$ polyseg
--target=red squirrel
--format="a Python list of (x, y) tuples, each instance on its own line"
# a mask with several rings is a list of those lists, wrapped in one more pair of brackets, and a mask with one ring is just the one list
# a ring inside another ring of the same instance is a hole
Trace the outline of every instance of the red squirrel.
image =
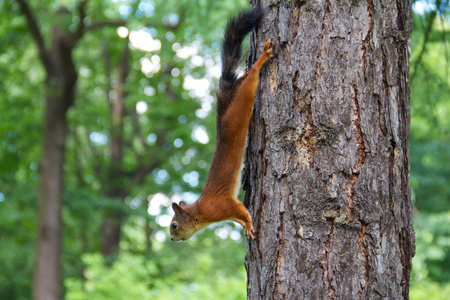
[(208, 225), (212, 223), (228, 220), (236, 221), (244, 227), (246, 236), (250, 239), (254, 238), (254, 233), (250, 215), (242, 203), (238, 201), (236, 197), (239, 191), (241, 166), (246, 143), (246, 139), (256, 91), (259, 79), (259, 70), (271, 56), (272, 49), (269, 49), (270, 39), (265, 43), (264, 50), (261, 56), (246, 74), (238, 79), (236, 71), (241, 61), (241, 47), (243, 40), (248, 33), (259, 24), (264, 14), (260, 7), (255, 7), (249, 11), (240, 13), (229, 21), (225, 31), (221, 54), (222, 62), (222, 73), (219, 82), (219, 89), (216, 93), (217, 97), (217, 144), (207, 179), (200, 198), (190, 206), (182, 201), (178, 204), (173, 203), (172, 207), (175, 213), (170, 226), (170, 236), (173, 241), (187, 240), (195, 233)]

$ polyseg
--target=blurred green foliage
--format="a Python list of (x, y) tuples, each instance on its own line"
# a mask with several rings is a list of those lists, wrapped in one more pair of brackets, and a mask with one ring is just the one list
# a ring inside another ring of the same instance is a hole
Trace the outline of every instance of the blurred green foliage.
[[(158, 160), (158, 166), (140, 183), (134, 183), (125, 172), (118, 182), (129, 191), (129, 198), (110, 201), (102, 192), (111, 160), (109, 141), (111, 119), (109, 103), (118, 78), (117, 67), (127, 41), (119, 36), (117, 27), (107, 27), (87, 32), (75, 49), (74, 57), (79, 75), (76, 102), (69, 112), (65, 187), (63, 252), (62, 263), (65, 299), (219, 299), (244, 299), (246, 294), (244, 261), (245, 247), (239, 226), (229, 223), (219, 225), (205, 230), (186, 243), (167, 242), (167, 230), (161, 217), (169, 213), (170, 199), (193, 201), (204, 183), (214, 147), (215, 131), (214, 105), (211, 101), (217, 81), (213, 71), (218, 69), (220, 42), (227, 16), (247, 5), (246, 1), (210, 1), (168, 0), (164, 1), (136, 0), (90, 0), (88, 6), (86, 24), (119, 20), (125, 21), (128, 32), (145, 32), (147, 40), (160, 41), (160, 48), (150, 51), (140, 49), (131, 43), (130, 68), (127, 80), (126, 114), (124, 120), (124, 170), (131, 171), (142, 165)], [(412, 40), (411, 77), (412, 88), (411, 105), (412, 116), (410, 146), (412, 192), (415, 209), (416, 251), (411, 279), (411, 299), (445, 299), (450, 293), (450, 120), (449, 41), (448, 2), (430, 2), (429, 8), (414, 14), (414, 28)], [(0, 299), (30, 299), (36, 234), (37, 189), (42, 128), (45, 74), (27, 24), (15, 0), (0, 0), (0, 133)], [(56, 23), (69, 31), (76, 29), (79, 23), (75, 0), (42, 0), (37, 4), (30, 0), (46, 43), (50, 43), (51, 29)], [(101, 220), (109, 212), (119, 210), (126, 216), (118, 255), (106, 261), (99, 254)], [(207, 133), (210, 142), (204, 144), (195, 139), (194, 131), (199, 128)], [(55, 19), (56, 12), (66, 6), (69, 12)], [(155, 211), (149, 215), (147, 209), (153, 202)], [(138, 112), (137, 105), (146, 106)]]
[(411, 71), (411, 123), (410, 152), (412, 199), (414, 204), (414, 227), (416, 234), (416, 254), (413, 260), (413, 268), (411, 276), (411, 299), (447, 299), (450, 294), (450, 117), (450, 53), (449, 45), (450, 33), (449, 10), (448, 1), (414, 1), (414, 18), (412, 39), (411, 43), (412, 53), (410, 61)]
[(65, 283), (67, 290), (66, 299), (132, 299), (136, 298), (151, 299), (212, 299), (244, 299), (246, 294), (246, 287), (245, 270), (242, 263), (245, 253), (237, 243), (229, 239), (225, 240), (219, 240), (210, 232), (205, 234), (202, 240), (198, 239), (194, 241), (170, 246), (166, 244), (155, 245), (157, 249), (146, 254), (124, 251), (120, 255), (111, 268), (106, 267), (100, 254), (87, 254), (83, 256), (83, 260), (87, 266), (84, 272), (86, 279), (73, 278), (67, 279)]
[[(168, 195), (173, 200), (195, 201), (205, 180), (214, 148), (215, 132), (215, 112), (213, 99), (219, 67), (219, 47), (227, 17), (242, 6), (249, 6), (243, 1), (196, 1), (195, 5), (186, 0), (151, 1), (121, 0), (111, 1), (89, 0), (85, 19), (81, 20), (77, 8), (79, 1), (57, 1), (45, 0), (38, 3), (29, 1), (47, 48), (51, 42), (52, 27), (57, 26), (67, 33), (76, 31), (82, 21), (85, 26), (109, 22), (124, 23), (124, 27), (102, 26), (86, 32), (72, 54), (78, 71), (76, 103), (68, 112), (69, 128), (66, 151), (63, 223), (64, 228), (62, 262), (64, 291), (66, 299), (129, 299), (135, 296), (158, 299), (212, 299), (217, 295), (223, 299), (242, 299), (245, 295), (244, 245), (239, 226), (230, 224), (208, 229), (189, 243), (177, 244), (167, 240), (168, 229), (162, 226), (161, 216), (170, 217), (170, 200), (155, 204), (156, 195)], [(29, 299), (31, 294), (37, 215), (37, 192), (42, 130), (45, 74), (25, 18), (16, 0), (2, 0), (0, 4), (0, 48), (0, 115), (0, 180), (0, 299)], [(117, 182), (108, 182), (108, 175), (114, 162), (111, 157), (110, 143), (111, 125), (110, 104), (115, 98), (115, 89), (119, 83), (118, 69), (125, 47), (130, 47), (123, 126), (123, 159), (120, 163), (123, 173), (116, 176)], [(103, 217), (119, 210), (125, 217), (119, 254), (105, 261), (99, 254), (101, 225)], [(109, 185), (122, 185), (130, 196), (111, 202), (107, 195)], [(132, 180), (133, 172), (141, 167), (157, 163), (157, 167), (139, 181)], [(151, 216), (147, 212), (149, 201), (155, 205)], [(215, 234), (221, 230), (222, 239)]]

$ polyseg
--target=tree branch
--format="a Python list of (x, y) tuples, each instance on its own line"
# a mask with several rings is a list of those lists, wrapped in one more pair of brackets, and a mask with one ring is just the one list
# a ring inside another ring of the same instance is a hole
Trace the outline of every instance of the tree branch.
[(112, 20), (114, 21), (104, 22), (99, 22), (91, 24), (85, 27), (85, 32), (105, 27), (109, 27), (109, 26), (113, 27), (118, 26), (123, 26), (127, 24), (127, 22), (123, 20)]
[(118, 26), (124, 26), (127, 22), (124, 20), (115, 20), (103, 22), (97, 22), (86, 26), (84, 22), (86, 15), (86, 6), (89, 0), (83, 0), (78, 4), (77, 8), (80, 20), (79, 26), (78, 26), (76, 31), (72, 34), (71, 41), (72, 45), (76, 44), (86, 32), (93, 30), (111, 26), (113, 27)]
[(28, 3), (24, 0), (17, 0), (20, 6), (22, 11), (26, 18), (30, 28), (30, 32), (37, 45), (40, 58), (48, 74), (49, 74), (51, 69), (51, 65), (48, 53), (45, 47), (45, 44), (42, 35), (40, 31), (35, 17)]
[(86, 6), (89, 0), (82, 0), (84, 1), (80, 1), (77, 7), (77, 9), (79, 16), (80, 22), (79, 20), (79, 25), (76, 30), (71, 36), (70, 42), (72, 47), (80, 40), (84, 33), (85, 29), (85, 25), (83, 21), (85, 19), (86, 15)]
[[(426, 48), (433, 25), (433, 23), (437, 14), (437, 10), (433, 10), (435, 11), (432, 11), (429, 17), (429, 20), (425, 29), (424, 36), (424, 40), (423, 42), (421, 51), (414, 65), (414, 70), (411, 76), (410, 77), (410, 82), (412, 83), (416, 75), (419, 66), (422, 62), (423, 56), (426, 50)], [(441, 1), (437, 1), (437, 7), (439, 7)]]

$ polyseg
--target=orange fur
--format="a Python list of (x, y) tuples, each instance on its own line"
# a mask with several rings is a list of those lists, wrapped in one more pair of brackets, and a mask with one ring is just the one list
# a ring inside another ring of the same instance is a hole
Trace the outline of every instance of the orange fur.
[(256, 91), (258, 85), (260, 69), (271, 56), (272, 49), (269, 49), (270, 40), (266, 41), (262, 55), (245, 76), (239, 80), (239, 84), (232, 99), (222, 115), (218, 115), (217, 138), (217, 143), (207, 180), (200, 198), (194, 203), (190, 205), (183, 203), (181, 205), (173, 204), (175, 215), (171, 225), (171, 240), (186, 240), (199, 230), (212, 223), (228, 220), (236, 221), (244, 227), (247, 238), (254, 238), (254, 233), (250, 215), (242, 203), (237, 200), (236, 195), (239, 188), (241, 163), (245, 149), (246, 139)]

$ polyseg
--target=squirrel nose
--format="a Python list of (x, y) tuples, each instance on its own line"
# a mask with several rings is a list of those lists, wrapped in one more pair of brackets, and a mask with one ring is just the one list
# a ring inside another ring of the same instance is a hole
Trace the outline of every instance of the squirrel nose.
[(174, 239), (171, 235), (170, 239), (173, 241), (174, 241)]

